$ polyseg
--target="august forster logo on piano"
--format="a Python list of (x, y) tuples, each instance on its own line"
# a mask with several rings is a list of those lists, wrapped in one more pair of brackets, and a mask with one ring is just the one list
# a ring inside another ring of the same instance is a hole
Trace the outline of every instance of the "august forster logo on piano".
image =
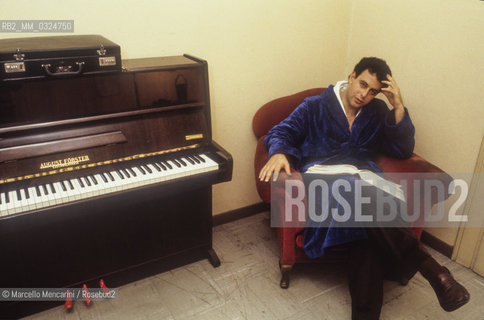
[(45, 162), (41, 163), (40, 167), (41, 171), (43, 169), (48, 169), (52, 168), (53, 169), (65, 167), (69, 166), (78, 165), (79, 163), (86, 162), (90, 160), (88, 155), (81, 155), (83, 156), (73, 157)]

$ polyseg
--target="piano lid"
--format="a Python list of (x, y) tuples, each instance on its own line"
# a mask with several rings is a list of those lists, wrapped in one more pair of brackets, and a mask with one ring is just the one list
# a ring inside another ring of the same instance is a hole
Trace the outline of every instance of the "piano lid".
[[(206, 63), (185, 57), (128, 61), (131, 71), (56, 79), (32, 80), (4, 82), (0, 89), (0, 179), (6, 180), (38, 173), (42, 163), (89, 155), (90, 162), (103, 163), (136, 155), (157, 154), (198, 145), (208, 145), (211, 140), (210, 112)], [(154, 61), (156, 66), (149, 67)]]
[(130, 112), (156, 112), (158, 108), (170, 109), (170, 107), (191, 106), (204, 106), (209, 114), (207, 80), (201, 63), (182, 55), (177, 57), (149, 58), (126, 60), (127, 72), (54, 79), (16, 81), (4, 82), (0, 88), (0, 139), (3, 133), (103, 119), (129, 115)]
[(127, 73), (118, 73), (114, 74), (105, 74), (96, 76), (80, 77), (65, 79), (52, 79), (41, 81), (36, 80), (4, 83), (0, 89), (0, 128), (17, 126), (38, 123), (46, 123), (70, 119), (80, 118), (139, 109), (135, 92), (134, 75)]

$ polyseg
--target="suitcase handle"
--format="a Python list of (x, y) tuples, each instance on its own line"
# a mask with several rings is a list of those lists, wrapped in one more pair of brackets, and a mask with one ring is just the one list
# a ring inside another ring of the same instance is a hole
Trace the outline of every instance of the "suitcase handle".
[(70, 71), (72, 68), (72, 66), (57, 66), (56, 68), (56, 72), (52, 72), (50, 69), (51, 65), (49, 64), (44, 64), (41, 66), (45, 68), (44, 69), (47, 75), (55, 77), (71, 75), (79, 75), (82, 73), (85, 62), (78, 62), (74, 63), (78, 66), (78, 71)]

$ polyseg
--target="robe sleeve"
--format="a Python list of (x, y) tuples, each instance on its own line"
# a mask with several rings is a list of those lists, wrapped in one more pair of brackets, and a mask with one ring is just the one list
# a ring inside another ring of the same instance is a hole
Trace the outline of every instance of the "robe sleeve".
[(267, 149), (268, 149), (268, 156), (270, 157), (275, 154), (280, 153), (284, 154), (290, 158), (293, 166), (298, 163), (299, 163), (302, 157), (302, 153), (299, 147), (307, 134), (309, 114), (309, 107), (310, 103), (307, 98), (303, 103), (296, 108), (287, 118), (269, 130), (264, 141)]
[(384, 124), (383, 151), (390, 156), (400, 159), (406, 159), (412, 156), (415, 144), (415, 129), (408, 112), (407, 108), (405, 108), (405, 114), (403, 118), (399, 123), (395, 124), (395, 116), (393, 110), (387, 113)]

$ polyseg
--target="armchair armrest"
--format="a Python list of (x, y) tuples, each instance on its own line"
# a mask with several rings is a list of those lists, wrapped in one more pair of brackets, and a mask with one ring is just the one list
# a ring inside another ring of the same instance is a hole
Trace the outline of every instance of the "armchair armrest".
[[(400, 178), (411, 180), (417, 179), (421, 177), (425, 178), (432, 177), (432, 179), (436, 179), (443, 183), (445, 187), (445, 199), (449, 198), (448, 188), (449, 184), (453, 181), (452, 177), (441, 169), (423, 158), (415, 154), (414, 154), (408, 159), (401, 160), (389, 157), (390, 156), (381, 155), (377, 158), (376, 162), (383, 171), (385, 175), (389, 176), (390, 181)], [(436, 201), (432, 201), (432, 205), (436, 203)], [(408, 181), (409, 185), (412, 181)]]
[(443, 170), (424, 159), (416, 154), (414, 154), (408, 159), (396, 159), (382, 154), (377, 157), (376, 162), (379, 166), (384, 172), (406, 172), (415, 173), (419, 172), (426, 173), (439, 173), (446, 174)]
[[(376, 161), (388, 179), (398, 183), (402, 180), (407, 181), (407, 212), (410, 214), (419, 214), (420, 219), (414, 224), (414, 229), (418, 238), (421, 238), (423, 219), (426, 208), (423, 201), (418, 201), (420, 206), (415, 207), (414, 202), (418, 200), (414, 197), (420, 197), (420, 200), (426, 197), (430, 197), (430, 204), (432, 206), (446, 199), (450, 196), (449, 191), (449, 184), (454, 180), (451, 176), (438, 167), (418, 155), (414, 154), (408, 159), (401, 160), (382, 155), (379, 156)], [(415, 180), (430, 179), (441, 181), (444, 186), (444, 196), (438, 194), (438, 190), (434, 187), (431, 189), (430, 194), (425, 194), (424, 188), (420, 188), (420, 193), (416, 195), (413, 188)]]

